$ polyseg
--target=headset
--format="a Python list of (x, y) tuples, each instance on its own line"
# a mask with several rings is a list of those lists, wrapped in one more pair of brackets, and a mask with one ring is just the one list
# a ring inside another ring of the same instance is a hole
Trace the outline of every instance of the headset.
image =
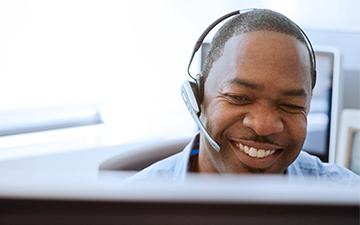
[[(210, 31), (221, 22), (231, 17), (252, 11), (256, 10), (258, 9), (253, 8), (247, 9), (234, 11), (227, 14), (221, 17), (208, 26), (198, 39), (193, 49), (187, 69), (188, 74), (194, 81), (187, 80), (182, 84), (181, 89), (181, 95), (185, 103), (187, 108), (198, 127), (212, 147), (218, 152), (220, 151), (220, 145), (214, 140), (206, 129), (203, 123), (200, 119), (201, 107), (200, 107), (204, 93), (204, 78), (201, 73), (196, 75), (196, 77), (193, 77), (190, 72), (190, 68), (194, 57), (196, 53), (200, 48), (205, 38)], [(312, 65), (312, 71), (313, 81), (312, 88), (314, 87), (316, 80), (316, 67), (315, 54), (312, 46), (309, 39), (303, 30), (296, 24), (295, 24), (305, 39), (306, 45), (310, 53), (310, 58)]]

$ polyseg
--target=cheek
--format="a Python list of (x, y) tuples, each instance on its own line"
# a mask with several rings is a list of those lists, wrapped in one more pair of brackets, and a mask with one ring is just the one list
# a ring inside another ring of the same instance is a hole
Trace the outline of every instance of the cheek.
[(288, 134), (292, 140), (292, 141), (297, 147), (301, 147), (305, 140), (307, 131), (307, 119), (305, 115), (297, 115), (295, 116), (287, 119), (286, 122), (287, 126)]
[(205, 125), (209, 130), (212, 133), (217, 136), (222, 132), (235, 123), (239, 117), (239, 113), (235, 110), (232, 109), (227, 106), (228, 104), (225, 102), (217, 101), (219, 102), (212, 102), (209, 104), (204, 106), (202, 116), (202, 120), (205, 124)]

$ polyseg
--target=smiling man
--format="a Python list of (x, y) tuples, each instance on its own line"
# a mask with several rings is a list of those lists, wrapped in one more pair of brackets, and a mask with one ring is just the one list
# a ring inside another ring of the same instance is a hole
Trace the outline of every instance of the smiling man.
[[(132, 179), (147, 179), (154, 176), (160, 176), (176, 180), (184, 180), (188, 172), (201, 173), (263, 173), (286, 174), (290, 176), (309, 176), (327, 178), (344, 183), (350, 183), (359, 179), (356, 175), (344, 168), (322, 162), (317, 158), (301, 151), (306, 135), (307, 121), (312, 93), (316, 79), (313, 57), (313, 53), (305, 36), (297, 25), (281, 14), (268, 10), (259, 9), (236, 15), (223, 25), (216, 34), (213, 40), (201, 74), (198, 78), (197, 98), (201, 112), (199, 116), (205, 128), (204, 132), (197, 134), (190, 144), (181, 152), (168, 158), (158, 162), (135, 175)], [(205, 135), (206, 131), (221, 148), (216, 150)]]
[(293, 36), (279, 32), (259, 30), (248, 32), (232, 37), (225, 43), (222, 54), (213, 64), (205, 83), (204, 99), (202, 104), (203, 110), (202, 119), (205, 123), (208, 130), (221, 146), (221, 151), (216, 152), (208, 145), (206, 140), (201, 135), (200, 142), (200, 151), (197, 170), (204, 172), (231, 172), (235, 173), (252, 172), (279, 173), (284, 172), (290, 163), (295, 160), (300, 151), (306, 135), (307, 114), (309, 109), (311, 94), (311, 78), (310, 74), (311, 68), (309, 54), (305, 45)]

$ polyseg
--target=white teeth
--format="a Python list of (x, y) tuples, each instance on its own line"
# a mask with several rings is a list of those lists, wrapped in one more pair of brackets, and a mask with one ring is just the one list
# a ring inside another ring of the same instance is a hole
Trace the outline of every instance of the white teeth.
[(257, 158), (261, 158), (265, 157), (265, 151), (261, 149), (262, 150), (258, 150), (257, 153)]
[(256, 148), (247, 146), (240, 143), (238, 143), (237, 146), (239, 149), (243, 151), (248, 155), (255, 158), (264, 158), (275, 153), (275, 150), (271, 150), (257, 149)]
[(248, 146), (244, 146), (244, 150), (248, 155), (249, 153), (249, 147)]
[(253, 157), (256, 157), (257, 155), (257, 150), (255, 148), (251, 147), (249, 151), (249, 155)]

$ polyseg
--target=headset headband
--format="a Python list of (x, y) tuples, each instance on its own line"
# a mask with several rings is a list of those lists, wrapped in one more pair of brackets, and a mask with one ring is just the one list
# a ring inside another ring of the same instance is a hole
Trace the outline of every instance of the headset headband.
[[(228, 18), (232, 17), (233, 16), (241, 14), (239, 13), (244, 13), (256, 10), (255, 8), (251, 8), (249, 9), (239, 10), (231, 12), (221, 17), (208, 26), (198, 39), (194, 46), (193, 51), (191, 55), (187, 70), (189, 76), (194, 80), (196, 80), (197, 79), (193, 77), (190, 72), (190, 69), (194, 56), (201, 46), (205, 38), (211, 30), (221, 22)], [(315, 54), (313, 48), (309, 39), (303, 30), (295, 23), (294, 22), (295, 25), (302, 34), (305, 40), (308, 49), (310, 53), (310, 55), (312, 66), (311, 70), (313, 79), (312, 88), (314, 88), (316, 81), (316, 65)]]

